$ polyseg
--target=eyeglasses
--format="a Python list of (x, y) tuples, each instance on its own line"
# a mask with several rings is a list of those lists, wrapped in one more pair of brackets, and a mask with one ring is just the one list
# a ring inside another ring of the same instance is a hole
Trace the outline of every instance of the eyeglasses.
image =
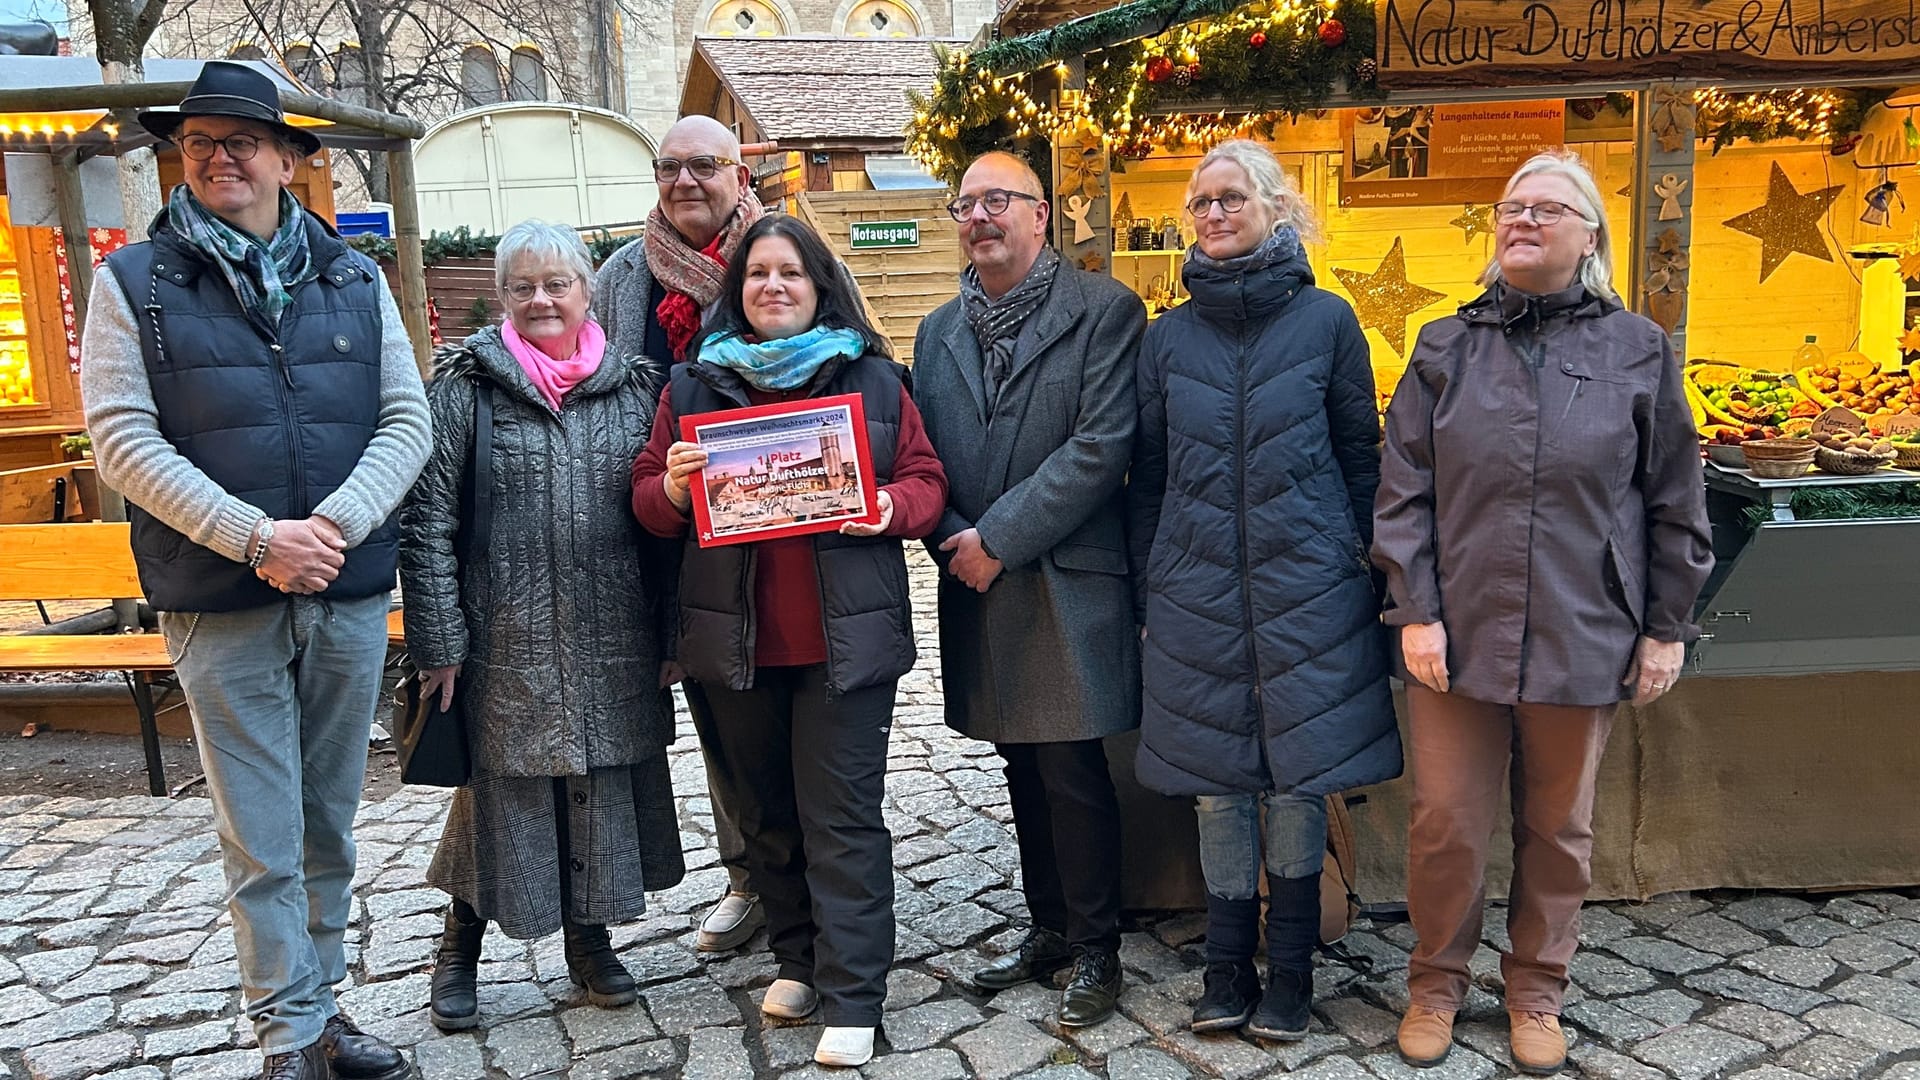
[(1499, 224), (1512, 224), (1530, 214), (1533, 222), (1542, 226), (1551, 226), (1570, 214), (1585, 221), (1585, 216), (1573, 207), (1559, 201), (1546, 201), (1529, 205), (1513, 200), (1494, 203), (1492, 208)]
[(1248, 196), (1238, 191), (1230, 190), (1219, 197), (1196, 196), (1186, 204), (1186, 209), (1193, 218), (1198, 219), (1206, 216), (1213, 203), (1217, 202), (1226, 214), (1235, 214), (1242, 210), (1248, 202)]
[(654, 171), (656, 180), (661, 183), (673, 183), (678, 179), (683, 169), (691, 174), (698, 181), (711, 180), (723, 166), (737, 166), (741, 163), (725, 156), (701, 155), (686, 159), (660, 158), (654, 161)]
[(1006, 212), (1014, 198), (1038, 203), (1042, 201), (1039, 197), (1027, 193), (1002, 189), (991, 189), (978, 196), (962, 195), (948, 204), (947, 209), (955, 222), (965, 222), (970, 218), (976, 206), (983, 206), (990, 217), (996, 217)]
[(552, 278), (538, 284), (526, 281), (516, 281), (508, 285), (505, 290), (508, 296), (517, 302), (525, 302), (533, 298), (536, 290), (543, 291), (548, 298), (559, 299), (567, 296), (578, 278), (570, 276)]
[(216, 146), (223, 146), (231, 160), (246, 161), (255, 157), (262, 142), (269, 141), (257, 136), (239, 133), (219, 139), (200, 134), (188, 135), (177, 140), (177, 145), (187, 158), (197, 161), (204, 161), (212, 158)]

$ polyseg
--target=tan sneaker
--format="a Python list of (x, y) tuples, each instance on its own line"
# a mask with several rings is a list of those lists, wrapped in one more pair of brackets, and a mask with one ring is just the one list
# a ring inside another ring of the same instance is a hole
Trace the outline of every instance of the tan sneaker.
[(1450, 1054), (1455, 1013), (1414, 1004), (1409, 1006), (1398, 1028), (1397, 1046), (1400, 1055), (1407, 1064), (1424, 1068), (1440, 1064)]
[(1548, 1013), (1510, 1010), (1510, 1047), (1516, 1067), (1527, 1074), (1552, 1075), (1565, 1065), (1567, 1044), (1557, 1016)]

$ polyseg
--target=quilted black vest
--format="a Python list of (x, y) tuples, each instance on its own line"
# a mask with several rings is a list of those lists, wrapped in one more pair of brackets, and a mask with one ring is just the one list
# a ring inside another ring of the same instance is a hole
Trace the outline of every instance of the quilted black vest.
[[(161, 433), (175, 449), (223, 489), (277, 519), (304, 518), (348, 478), (370, 440), (378, 423), (382, 331), (379, 295), (372, 261), (348, 248), (322, 221), (308, 213), (309, 245), (319, 276), (296, 287), (276, 329), (245, 312), (218, 266), (172, 230), (163, 213), (151, 229), (151, 241), (123, 248), (106, 259), (135, 313)], [(129, 503), (133, 550), (143, 589), (156, 610), (210, 612), (243, 610), (285, 600), (244, 565), (204, 547)], [(345, 600), (391, 591), (396, 572), (397, 530), (389, 518), (348, 554), (340, 575), (321, 596)]]
[[(897, 679), (912, 668), (915, 658), (906, 565), (900, 540), (890, 537), (855, 537), (825, 532), (812, 535), (825, 625), (829, 694), (835, 696)], [(740, 691), (753, 687), (755, 627), (752, 609), (756, 546), (750, 543), (700, 548), (689, 530), (680, 571), (678, 660), (690, 678)], [(809, 397), (861, 394), (877, 485), (890, 482), (898, 439), (903, 368), (881, 357), (867, 356), (850, 362), (828, 362), (809, 388)], [(745, 384), (734, 371), (698, 361), (674, 367), (669, 398), (675, 417), (749, 406)]]

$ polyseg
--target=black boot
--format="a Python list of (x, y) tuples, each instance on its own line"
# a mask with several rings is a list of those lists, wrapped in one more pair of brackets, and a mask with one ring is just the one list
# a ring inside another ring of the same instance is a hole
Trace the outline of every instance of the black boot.
[(1227, 899), (1209, 894), (1204, 993), (1194, 1007), (1191, 1029), (1196, 1032), (1238, 1029), (1251, 1016), (1262, 989), (1252, 961), (1258, 940), (1259, 898)]
[(411, 1075), (411, 1067), (394, 1047), (382, 1040), (359, 1031), (344, 1015), (337, 1013), (327, 1021), (318, 1045), (322, 1047), (332, 1080), (400, 1080)]
[(267, 1057), (263, 1063), (262, 1080), (330, 1080), (328, 1063), (322, 1045), (317, 1042), (299, 1050)]
[(1073, 958), (1066, 940), (1057, 932), (1035, 927), (1017, 948), (977, 970), (970, 978), (979, 990), (994, 992), (1025, 983), (1044, 979), (1070, 964)]
[(563, 927), (566, 958), (570, 978), (574, 985), (584, 988), (590, 1004), (601, 1007), (625, 1006), (638, 999), (636, 982), (614, 952), (605, 925), (577, 924), (568, 918)]
[(430, 988), (431, 1020), (436, 1028), (449, 1032), (473, 1028), (479, 1024), (476, 976), (486, 924), (472, 907), (456, 898), (448, 907), (441, 944), (435, 961)]
[(1310, 1022), (1313, 991), (1312, 958), (1318, 941), (1320, 884), (1318, 873), (1300, 878), (1280, 878), (1268, 874), (1269, 898), (1267, 925), (1269, 963), (1267, 989), (1246, 1030), (1257, 1037), (1279, 1040), (1297, 1040), (1305, 1037)]
[(1057, 1021), (1064, 1027), (1084, 1027), (1099, 1023), (1114, 1014), (1123, 985), (1122, 970), (1116, 949), (1075, 946), (1073, 950), (1073, 969), (1061, 998)]

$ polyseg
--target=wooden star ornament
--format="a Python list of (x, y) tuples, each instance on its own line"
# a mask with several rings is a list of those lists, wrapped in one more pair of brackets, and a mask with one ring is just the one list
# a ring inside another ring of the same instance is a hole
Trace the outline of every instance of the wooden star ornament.
[(1463, 230), (1465, 242), (1469, 243), (1478, 236), (1490, 236), (1494, 235), (1493, 211), (1490, 205), (1466, 203), (1460, 215), (1449, 221), (1449, 225)]
[(1796, 252), (1830, 262), (1834, 261), (1821, 227), (1824, 216), (1845, 185), (1836, 185), (1804, 193), (1796, 190), (1777, 161), (1771, 164), (1767, 200), (1763, 205), (1723, 222), (1727, 227), (1760, 239), (1762, 245), (1759, 281), (1763, 283), (1788, 256)]
[(1920, 327), (1916, 327), (1906, 331), (1899, 340), (1898, 344), (1903, 354), (1920, 353)]
[(1333, 272), (1352, 297), (1354, 308), (1362, 326), (1376, 329), (1399, 356), (1406, 354), (1407, 320), (1410, 315), (1443, 299), (1447, 294), (1412, 284), (1407, 278), (1402, 239), (1396, 236), (1388, 253), (1373, 273), (1334, 267)]

